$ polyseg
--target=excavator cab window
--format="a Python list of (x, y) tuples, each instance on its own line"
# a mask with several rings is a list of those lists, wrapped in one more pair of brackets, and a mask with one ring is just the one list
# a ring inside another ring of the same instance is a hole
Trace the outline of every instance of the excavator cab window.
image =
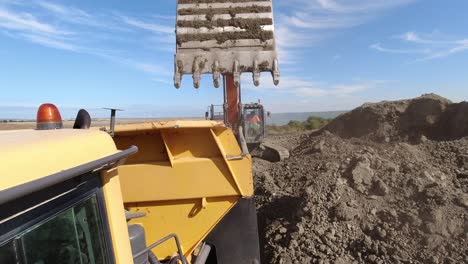
[(265, 125), (263, 112), (263, 108), (256, 107), (250, 108), (246, 106), (244, 109), (245, 136), (245, 138), (248, 144), (253, 143), (261, 143), (263, 139), (264, 135)]
[[(108, 248), (102, 210), (99, 205), (100, 198), (98, 193), (94, 192), (80, 195), (80, 199), (72, 194), (76, 189), (67, 195), (52, 198), (52, 201), (47, 200), (45, 204), (39, 203), (16, 219), (7, 220), (5, 228), (10, 230), (6, 239), (0, 240), (0, 264), (44, 264), (48, 263), (101, 264), (111, 263), (111, 258), (108, 254)], [(62, 203), (55, 205), (58, 200), (67, 200), (66, 196), (71, 204), (65, 207)]]
[(223, 105), (209, 105), (206, 114), (206, 119), (209, 120), (219, 121), (223, 121), (225, 118), (224, 108)]

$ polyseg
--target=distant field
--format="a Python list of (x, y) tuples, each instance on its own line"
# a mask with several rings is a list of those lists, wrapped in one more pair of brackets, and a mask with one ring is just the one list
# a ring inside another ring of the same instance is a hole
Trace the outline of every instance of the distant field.
[[(324, 118), (329, 119), (333, 118), (345, 112), (343, 111), (334, 111), (332, 112), (314, 112), (292, 113), (272, 113), (270, 118), (267, 119), (267, 125), (283, 126), (289, 123), (289, 121), (293, 120), (301, 122), (306, 121), (308, 117), (312, 116)], [(36, 125), (34, 121), (25, 121), (21, 120), (9, 122), (5, 122), (0, 119), (0, 130), (7, 130), (30, 129), (35, 128)], [(198, 119), (196, 118), (182, 118), (117, 118), (117, 125), (127, 124), (148, 122), (165, 120), (176, 119)], [(97, 127), (109, 126), (109, 118), (99, 118), (92, 121), (92, 126)], [(68, 121), (64, 121), (64, 127), (72, 128), (74, 121), (66, 120)]]
[[(24, 121), (2, 122), (0, 121), (0, 130), (12, 130), (29, 129), (33, 129), (36, 127), (36, 123), (32, 121)], [(138, 119), (140, 118), (130, 119), (124, 118), (122, 119), (117, 119), (116, 124), (119, 125), (130, 124), (150, 122), (166, 120), (168, 119)], [(94, 127), (100, 127), (109, 126), (111, 120), (107, 119), (97, 119), (92, 121), (91, 125)], [(63, 122), (65, 128), (69, 128), (73, 127), (74, 121), (67, 121), (69, 120)]]
[(301, 122), (305, 121), (311, 116), (323, 118), (328, 119), (332, 119), (346, 112), (347, 111), (330, 111), (328, 112), (310, 112), (288, 113), (272, 113), (270, 118), (267, 119), (267, 125), (273, 125), (280, 126), (285, 125), (289, 123), (289, 121), (293, 120)]

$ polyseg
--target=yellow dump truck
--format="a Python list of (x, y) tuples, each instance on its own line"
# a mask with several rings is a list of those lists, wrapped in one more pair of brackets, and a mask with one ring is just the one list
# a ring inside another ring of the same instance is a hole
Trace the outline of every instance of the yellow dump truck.
[(0, 132), (0, 263), (38, 263), (178, 263), (259, 263), (259, 252), (255, 208), (252, 200), (253, 188), (250, 155), (243, 155), (232, 131), (222, 124), (212, 121), (168, 121), (116, 127), (113, 139), (108, 133), (94, 129), (42, 129)]

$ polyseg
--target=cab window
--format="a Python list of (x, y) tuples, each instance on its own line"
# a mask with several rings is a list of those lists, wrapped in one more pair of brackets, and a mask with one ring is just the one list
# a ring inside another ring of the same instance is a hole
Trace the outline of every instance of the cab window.
[(254, 109), (245, 109), (244, 113), (245, 117), (245, 137), (248, 143), (255, 143), (261, 140), (263, 136), (264, 132), (264, 123), (262, 119), (263, 118), (261, 109), (256, 108)]
[(101, 264), (108, 263), (105, 252), (104, 231), (98, 208), (98, 200), (96, 195), (91, 195), (73, 206), (24, 231), (8, 242), (0, 247), (0, 263), (5, 264), (53, 264), (57, 263), (70, 264)]

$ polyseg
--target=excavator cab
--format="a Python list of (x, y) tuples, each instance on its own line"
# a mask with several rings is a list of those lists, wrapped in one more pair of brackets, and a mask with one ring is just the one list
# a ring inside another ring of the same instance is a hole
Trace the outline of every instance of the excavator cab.
[[(263, 143), (266, 133), (266, 114), (263, 105), (259, 103), (251, 103), (249, 104), (243, 104), (240, 118), (243, 129), (243, 135), (248, 146), (253, 145), (257, 146)], [(223, 105), (210, 105), (207, 109), (205, 116), (207, 120), (218, 121), (222, 121), (227, 122), (226, 118), (227, 116), (224, 110)]]
[(266, 118), (264, 110), (263, 105), (256, 103), (252, 104), (247, 104), (243, 106), (243, 118), (244, 136), (247, 144), (249, 145), (253, 144), (254, 145), (262, 144), (265, 136), (265, 120)]

